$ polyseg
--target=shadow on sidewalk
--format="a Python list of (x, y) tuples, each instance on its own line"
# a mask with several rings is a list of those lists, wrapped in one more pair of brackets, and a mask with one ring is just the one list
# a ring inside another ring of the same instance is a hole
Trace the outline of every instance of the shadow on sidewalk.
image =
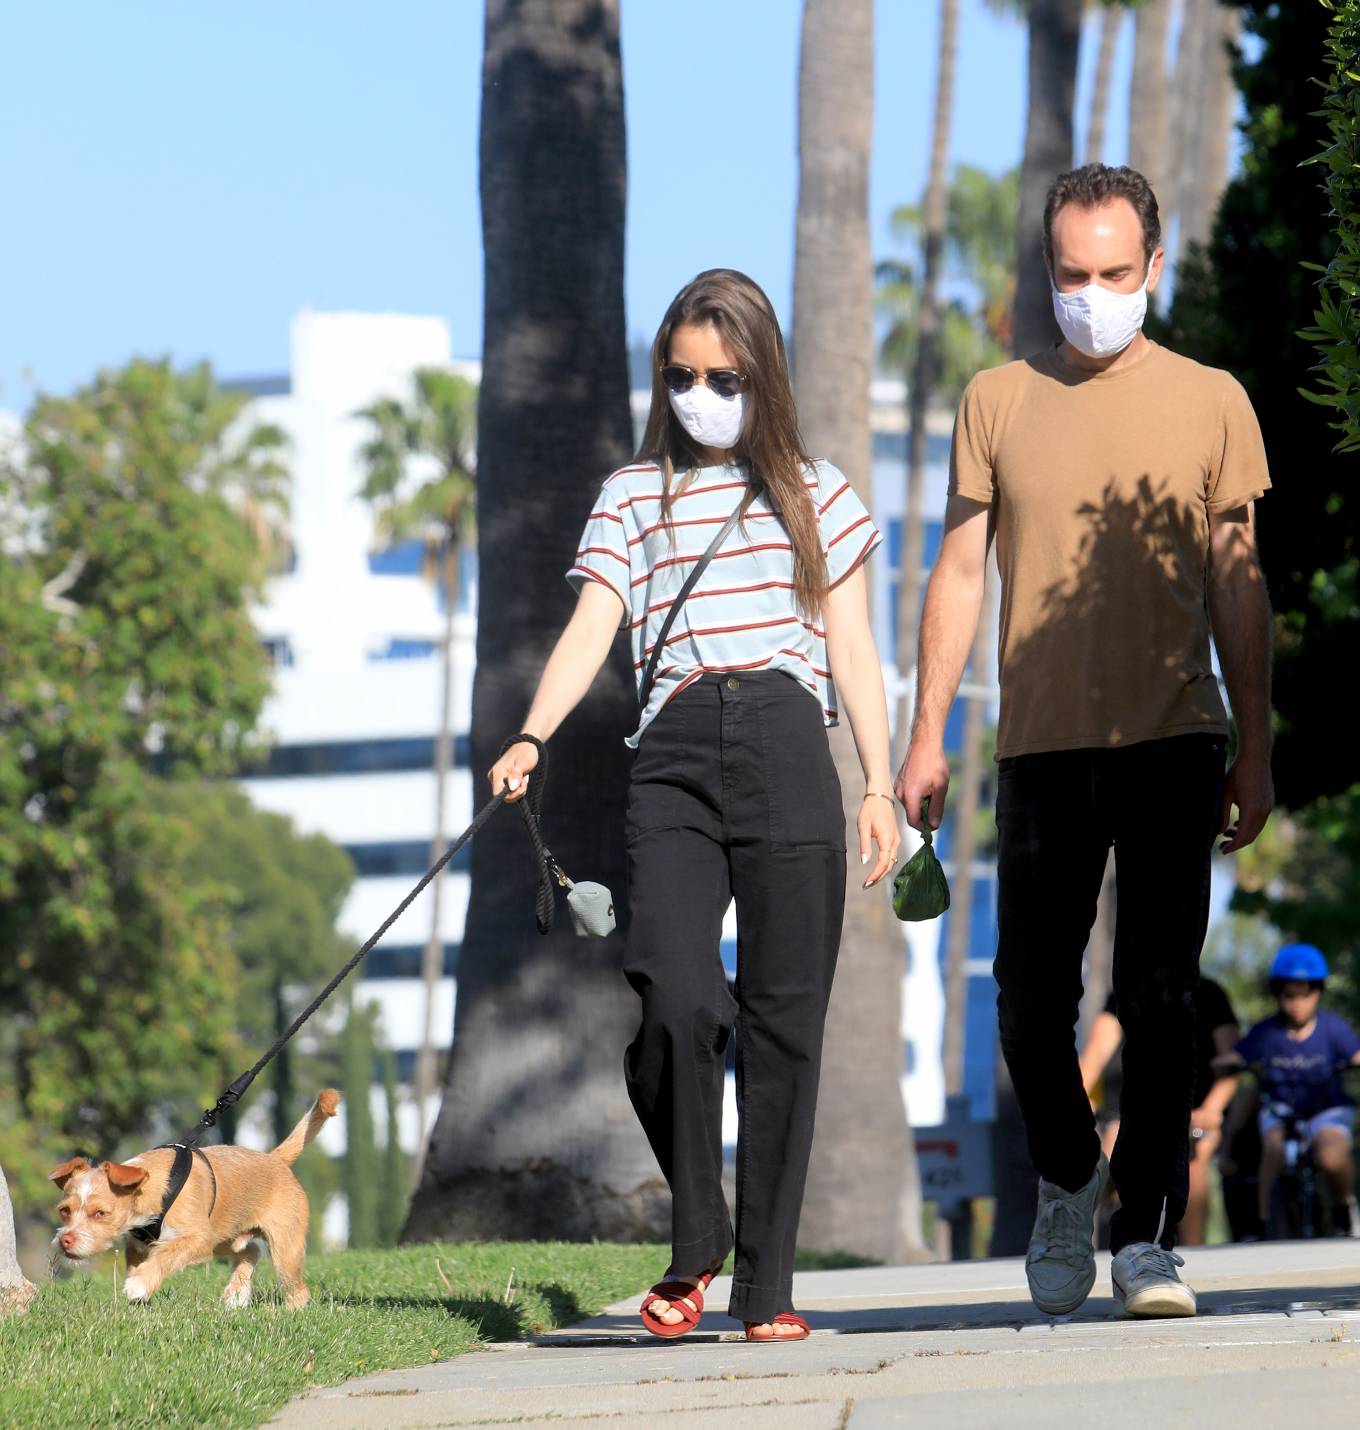
[[(978, 1330), (1014, 1330), (1051, 1325), (1090, 1326), (1133, 1322), (1121, 1315), (1111, 1295), (1093, 1295), (1075, 1314), (1055, 1319), (1043, 1315), (1024, 1300), (825, 1310), (804, 1310), (814, 1332), (843, 1335)], [(1204, 1291), (1198, 1295), (1199, 1319), (1225, 1316), (1347, 1311), (1360, 1307), (1360, 1286), (1316, 1286), (1298, 1285), (1289, 1287), (1239, 1288)], [(591, 1346), (656, 1350), (663, 1342), (643, 1331), (635, 1316), (597, 1316), (581, 1327), (534, 1339), (536, 1347), (565, 1349)], [(738, 1324), (718, 1315), (706, 1321), (703, 1329), (679, 1340), (676, 1345), (709, 1345), (742, 1337)]]
[[(488, 1341), (524, 1341), (543, 1334), (543, 1326), (528, 1323), (526, 1308), (522, 1305), (489, 1298), (474, 1299), (431, 1295), (427, 1296), (350, 1295), (332, 1297), (338, 1305), (360, 1305), (403, 1310), (440, 1308), (449, 1316), (457, 1316), (477, 1324), (481, 1338)], [(565, 1327), (584, 1318), (584, 1312), (575, 1294), (556, 1283), (534, 1283), (530, 1289), (549, 1304), (553, 1324)]]

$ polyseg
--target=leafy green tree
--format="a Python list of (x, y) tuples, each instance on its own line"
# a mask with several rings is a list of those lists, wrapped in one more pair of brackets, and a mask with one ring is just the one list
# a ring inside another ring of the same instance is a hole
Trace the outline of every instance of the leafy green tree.
[[(956, 298), (944, 308), (940, 337), (936, 395), (944, 404), (954, 405), (975, 372), (1005, 360), (1009, 353), (1015, 282), (1016, 220), (1018, 209), (1018, 171), (1011, 170), (997, 177), (971, 165), (958, 165), (948, 195), (943, 277), (949, 286), (970, 296)], [(878, 265), (878, 308), (888, 322), (880, 348), (880, 360), (887, 369), (909, 374), (915, 365), (919, 319), (917, 265), (910, 261), (889, 258)], [(924, 223), (923, 206), (907, 205), (895, 209), (891, 220), (894, 234), (905, 242), (920, 242)]]
[[(1276, 612), (1276, 783), (1281, 802), (1294, 812), (1273, 822), (1261, 849), (1240, 860), (1235, 909), (1260, 921), (1262, 961), (1271, 951), (1270, 927), (1324, 946), (1352, 991), (1359, 974), (1355, 930), (1360, 924), (1360, 755), (1353, 738), (1350, 701), (1341, 697), (1340, 673), (1351, 668), (1360, 633), (1356, 578), (1360, 557), (1360, 496), (1351, 464), (1336, 451), (1335, 435), (1299, 390), (1316, 384), (1317, 350), (1298, 325), (1317, 304), (1316, 271), (1323, 269), (1324, 305), (1345, 296), (1354, 315), (1347, 243), (1354, 244), (1354, 176), (1333, 166), (1355, 138), (1353, 74), (1333, 74), (1317, 114), (1319, 56), (1329, 51), (1338, 66), (1356, 39), (1357, 7), (1273, 4), (1250, 0), (1240, 5), (1245, 30), (1259, 41), (1249, 57), (1240, 54), (1234, 71), (1246, 105), (1243, 168), (1224, 193), (1211, 241), (1181, 265), (1167, 339), (1181, 351), (1232, 370), (1246, 386), (1258, 414), (1277, 483), (1259, 508), (1261, 558)], [(1329, 125), (1333, 141), (1319, 167), (1311, 164)], [(1333, 206), (1319, 191), (1320, 168)], [(1333, 351), (1324, 350), (1324, 378)]]
[[(281, 435), (272, 428), (242, 426), (241, 400), (219, 392), (206, 366), (176, 374), (167, 363), (136, 361), (65, 398), (39, 398), (0, 473), (0, 809), (0, 1004), (9, 1069), (1, 1138), (29, 1165), (73, 1144), (110, 1149), (156, 1122), (176, 1121), (211, 1095), (241, 1054), (231, 1010), (240, 992), (225, 909), (183, 866), (176, 823), (164, 817), (160, 771), (216, 775), (234, 769), (248, 746), (267, 687), (267, 662), (249, 618), (269, 562), (262, 534), (282, 511)], [(6, 1164), (20, 1182), (25, 1167)]]
[[(230, 784), (187, 781), (168, 783), (159, 793), (165, 819), (173, 822), (182, 871), (216, 899), (228, 916), (227, 937), (238, 967), (239, 990), (233, 1014), (248, 1058), (258, 1055), (285, 1030), (298, 1010), (298, 990), (309, 996), (352, 952), (352, 946), (336, 933), (336, 922), (355, 873), (347, 855), (322, 834), (299, 836), (288, 817), (256, 809), (246, 795)], [(272, 1114), (274, 1141), (283, 1141), (298, 1118), (298, 1092), (310, 1100), (322, 1084), (319, 1073), (306, 1066), (307, 1085), (299, 1087), (296, 1045), (289, 1044), (279, 1053), (266, 1072), (274, 1092)]]
[[(1321, 798), (1291, 821), (1290, 837), (1280, 850), (1277, 877), (1254, 888), (1238, 888), (1232, 904), (1235, 912), (1258, 915), (1288, 938), (1314, 943), (1325, 951), (1338, 978), (1329, 986), (1328, 1003), (1347, 1003), (1352, 1017), (1360, 1017), (1360, 836), (1360, 789), (1360, 785), (1340, 794)], [(1275, 947), (1269, 946), (1257, 968), (1258, 982)]]
[(1276, 484), (1259, 509), (1261, 559), (1276, 613), (1276, 786), (1281, 803), (1298, 811), (1320, 795), (1337, 795), (1360, 782), (1360, 748), (1353, 738), (1350, 702), (1338, 699), (1338, 673), (1351, 667), (1360, 637), (1360, 602), (1356, 592), (1360, 497), (1351, 463), (1333, 451), (1334, 436), (1298, 390), (1308, 385), (1316, 351), (1297, 331), (1317, 300), (1306, 262), (1329, 264), (1338, 247), (1318, 186), (1318, 170), (1305, 163), (1318, 153), (1317, 73), (1330, 15), (1320, 4), (1284, 5), (1252, 0), (1242, 5), (1244, 28), (1259, 41), (1249, 57), (1240, 56), (1234, 72), (1246, 106), (1242, 170), (1225, 190), (1208, 248), (1193, 251), (1180, 268), (1166, 338), (1177, 351), (1232, 371), (1243, 382), (1258, 414)]
[(1322, 356), (1315, 369), (1321, 391), (1304, 392), (1311, 400), (1334, 409), (1339, 416), (1332, 426), (1342, 435), (1335, 450), (1346, 453), (1360, 452), (1360, 0), (1320, 0), (1335, 15), (1326, 42), (1332, 65), (1324, 83), (1323, 114), (1331, 141), (1315, 161), (1325, 172), (1324, 185), (1336, 234), (1336, 252), (1323, 268), (1314, 326), (1299, 335), (1315, 344)]
[[(416, 537), (425, 542), (427, 568), (435, 574), (444, 605), (445, 627), (441, 651), (441, 715), (435, 745), (436, 812), (429, 859), (432, 865), (447, 845), (447, 784), (452, 761), (453, 633), (463, 549), (474, 533), (477, 387), (460, 376), (440, 369), (419, 369), (414, 375), (414, 393), (407, 404), (386, 397), (360, 413), (374, 429), (362, 452), (368, 473), (360, 494), (374, 506), (381, 533), (391, 542)], [(419, 1116), (417, 1167), (423, 1165), (426, 1138), (425, 1115), (437, 1076), (432, 1016), (437, 984), (444, 970), (441, 934), (443, 880), (436, 880), (430, 898), (431, 924), (423, 955), (424, 1023), (417, 1058), (415, 1090)]]

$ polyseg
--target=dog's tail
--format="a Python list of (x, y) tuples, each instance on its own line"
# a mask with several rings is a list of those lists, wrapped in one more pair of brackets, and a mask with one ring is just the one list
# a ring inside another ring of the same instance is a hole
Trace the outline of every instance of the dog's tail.
[(335, 1114), (340, 1101), (340, 1094), (335, 1089), (324, 1089), (310, 1109), (294, 1128), (286, 1139), (273, 1149), (272, 1154), (292, 1165), (306, 1146), (316, 1135), (326, 1120)]

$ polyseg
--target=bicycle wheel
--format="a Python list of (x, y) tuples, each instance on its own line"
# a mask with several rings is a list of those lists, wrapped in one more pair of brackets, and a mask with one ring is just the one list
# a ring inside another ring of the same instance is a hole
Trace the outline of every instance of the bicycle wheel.
[(1303, 1213), (1300, 1182), (1296, 1175), (1282, 1173), (1272, 1188), (1270, 1202), (1270, 1211), (1266, 1221), (1265, 1235), (1268, 1240), (1288, 1240), (1299, 1239), (1303, 1233)]

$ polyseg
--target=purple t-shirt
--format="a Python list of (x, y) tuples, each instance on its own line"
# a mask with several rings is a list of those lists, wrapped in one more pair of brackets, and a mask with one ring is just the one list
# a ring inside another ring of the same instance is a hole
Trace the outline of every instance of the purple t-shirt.
[(1299, 1117), (1306, 1118), (1330, 1108), (1352, 1104), (1335, 1069), (1338, 1063), (1350, 1061), (1360, 1049), (1360, 1038), (1345, 1019), (1331, 1011), (1320, 1010), (1313, 1032), (1304, 1040), (1291, 1039), (1281, 1016), (1275, 1015), (1255, 1025), (1237, 1044), (1236, 1052), (1248, 1063), (1264, 1064), (1267, 1078), (1266, 1095), (1288, 1104)]

